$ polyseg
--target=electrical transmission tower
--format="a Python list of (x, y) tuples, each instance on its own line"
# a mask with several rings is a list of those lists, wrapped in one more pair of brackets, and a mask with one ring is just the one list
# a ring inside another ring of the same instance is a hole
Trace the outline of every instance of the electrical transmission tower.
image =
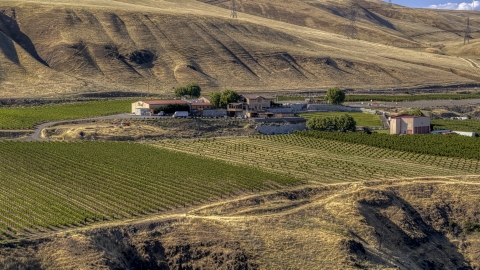
[(392, 0), (389, 0), (388, 2), (389, 4), (390, 9), (393, 5), (392, 2)]
[(232, 2), (231, 7), (231, 13), (230, 17), (233, 18), (237, 18), (237, 16), (236, 1), (234, 0), (230, 1)]
[(358, 36), (356, 24), (356, 19), (357, 15), (356, 11), (352, 9), (353, 10), (350, 10), (346, 17), (349, 21), (349, 25), (345, 25), (345, 35), (347, 38), (356, 39), (358, 38)]
[(469, 17), (467, 17), (467, 25), (464, 31), (464, 46), (467, 43), (469, 43), (469, 41), (471, 38), (471, 33)]

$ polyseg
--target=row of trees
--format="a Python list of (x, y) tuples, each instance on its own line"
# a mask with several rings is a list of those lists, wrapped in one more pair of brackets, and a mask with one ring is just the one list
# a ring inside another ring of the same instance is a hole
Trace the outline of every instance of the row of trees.
[(230, 90), (225, 90), (222, 92), (214, 92), (210, 93), (210, 102), (214, 108), (222, 108), (226, 107), (229, 103), (238, 102), (239, 98), (240, 100), (240, 96), (237, 92)]
[(353, 117), (347, 114), (343, 115), (338, 117), (337, 116), (331, 117), (326, 117), (318, 116), (310, 118), (307, 122), (307, 128), (312, 130), (327, 131), (340, 131), (345, 132), (349, 131), (356, 132), (356, 122)]

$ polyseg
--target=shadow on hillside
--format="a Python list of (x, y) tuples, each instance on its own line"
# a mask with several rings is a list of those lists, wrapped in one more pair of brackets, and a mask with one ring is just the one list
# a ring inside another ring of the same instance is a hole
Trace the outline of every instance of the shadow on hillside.
[[(29, 37), (21, 31), (16, 18), (16, 13), (14, 8), (5, 10), (5, 9), (0, 10), (0, 31), (9, 37), (18, 44), (24, 49), (33, 57), (38, 61), (47, 67), (49, 65), (38, 55), (35, 46)], [(18, 56), (15, 61), (18, 63)], [(12, 61), (13, 60), (9, 57)]]
[(435, 229), (423, 219), (419, 212), (415, 210), (413, 206), (392, 192), (386, 191), (373, 191), (368, 198), (360, 200), (360, 212), (365, 218), (368, 225), (374, 228), (374, 235), (377, 240), (377, 248), (384, 253), (389, 255), (393, 258), (402, 258), (397, 261), (402, 268), (410, 269), (413, 265), (421, 269), (472, 269), (458, 249), (445, 235)]

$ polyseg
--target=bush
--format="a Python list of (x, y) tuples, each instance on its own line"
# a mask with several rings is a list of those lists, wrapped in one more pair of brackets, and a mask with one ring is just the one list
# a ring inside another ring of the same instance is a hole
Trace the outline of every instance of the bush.
[(349, 131), (355, 132), (356, 128), (356, 122), (353, 117), (347, 114), (345, 114), (339, 117), (326, 117), (318, 116), (310, 118), (307, 122), (307, 128), (314, 130), (324, 131), (327, 130), (336, 130), (344, 132)]

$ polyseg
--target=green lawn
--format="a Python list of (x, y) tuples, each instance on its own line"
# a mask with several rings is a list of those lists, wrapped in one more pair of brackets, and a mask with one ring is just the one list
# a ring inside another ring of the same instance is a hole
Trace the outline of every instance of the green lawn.
[(299, 114), (299, 116), (308, 119), (315, 116), (330, 117), (336, 116), (340, 116), (344, 114), (346, 114), (350, 115), (355, 119), (357, 126), (368, 126), (372, 127), (377, 126), (383, 126), (383, 125), (378, 115), (369, 114), (357, 112), (351, 112), (347, 113), (343, 112), (311, 112), (313, 113), (309, 113)]
[(28, 129), (32, 128), (39, 123), (51, 121), (84, 118), (95, 117), (129, 112), (131, 109), (131, 104), (134, 100), (111, 100), (109, 101), (79, 102), (75, 103), (43, 106), (15, 108), (0, 108), (0, 129)]

